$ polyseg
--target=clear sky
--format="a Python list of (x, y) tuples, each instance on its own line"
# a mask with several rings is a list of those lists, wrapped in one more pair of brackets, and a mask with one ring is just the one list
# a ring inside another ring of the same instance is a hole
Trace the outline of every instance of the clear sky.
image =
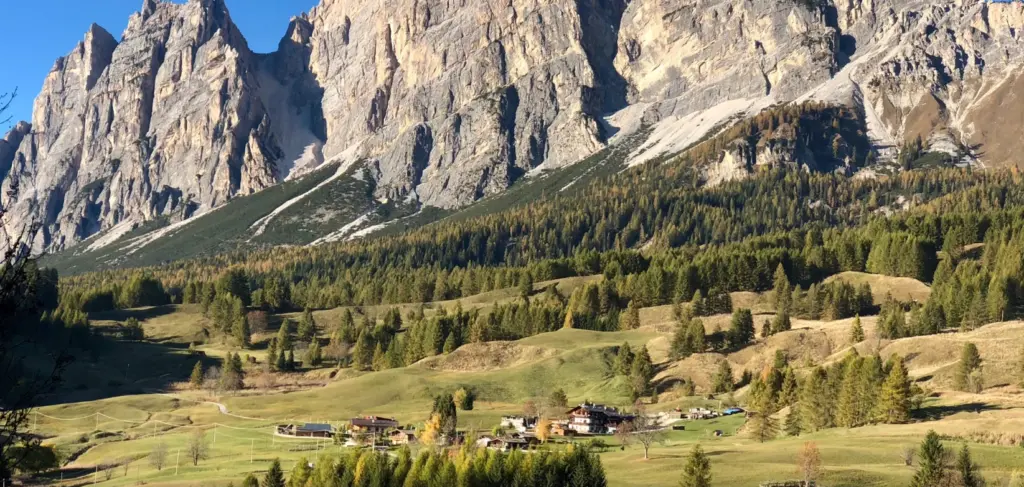
[[(19, 94), (11, 109), (13, 120), (30, 120), (33, 100), (42, 87), (42, 83), (57, 58), (68, 54), (83, 37), (89, 25), (95, 22), (119, 39), (131, 14), (141, 9), (144, 0), (0, 0), (0, 53), (0, 93), (8, 93), (17, 88)], [(255, 52), (272, 52), (285, 33), (291, 17), (307, 11), (317, 4), (318, 0), (226, 0), (233, 19)], [(11, 123), (0, 127), (0, 137), (9, 130)]]

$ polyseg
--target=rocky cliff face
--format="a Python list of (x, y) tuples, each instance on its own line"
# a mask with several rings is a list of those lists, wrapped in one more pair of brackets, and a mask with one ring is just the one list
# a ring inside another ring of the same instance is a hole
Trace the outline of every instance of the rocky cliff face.
[[(816, 99), (860, 109), (881, 158), (906, 139), (923, 136), (935, 150), (978, 156), (985, 165), (1010, 164), (1023, 147), (1016, 128), (1021, 126), (1024, 4), (874, 0), (481, 0), (325, 0), (309, 14), (293, 19), (276, 53), (252, 54), (221, 0), (191, 0), (183, 5), (146, 0), (119, 40), (95, 25), (75, 49), (56, 63), (36, 101), (31, 125), (20, 125), (0, 143), (0, 176), (6, 189), (18, 183), (18, 197), (0, 201), (10, 211), (10, 228), (38, 220), (44, 227), (36, 245), (60, 250), (107, 228), (167, 215), (181, 219), (304, 173), (327, 161), (366, 162), (375, 178), (376, 196), (451, 209), (503, 190), (531, 171), (571, 164), (643, 126), (653, 127), (649, 141), (632, 155), (636, 163), (690, 146), (707, 134), (773, 104)], [(772, 154), (788, 161), (800, 155)]]

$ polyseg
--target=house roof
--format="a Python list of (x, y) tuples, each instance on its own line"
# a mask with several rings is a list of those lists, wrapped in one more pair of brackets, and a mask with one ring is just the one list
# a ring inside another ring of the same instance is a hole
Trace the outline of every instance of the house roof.
[(395, 419), (382, 417), (368, 416), (370, 417), (356, 418), (351, 419), (351, 425), (362, 427), (398, 427), (399, 423)]
[(331, 432), (335, 429), (329, 424), (317, 423), (306, 423), (296, 428), (300, 431), (321, 432)]

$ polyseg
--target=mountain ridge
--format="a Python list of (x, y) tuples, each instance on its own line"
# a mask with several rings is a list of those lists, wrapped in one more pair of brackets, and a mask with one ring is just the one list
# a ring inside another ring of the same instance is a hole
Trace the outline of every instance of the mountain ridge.
[[(35, 247), (58, 252), (113, 228), (135, 227), (153, 219), (185, 220), (336, 162), (340, 172), (364, 165), (373, 187), (363, 209), (392, 205), (453, 210), (503, 191), (527, 177), (572, 165), (643, 130), (645, 139), (624, 158), (630, 166), (676, 153), (771, 106), (810, 100), (848, 106), (862, 113), (874, 164), (893, 164), (902, 146), (920, 136), (930, 150), (945, 154), (953, 164), (1010, 165), (1021, 142), (1011, 134), (1024, 61), (1019, 55), (1024, 5), (840, 0), (811, 3), (786, 0), (753, 4), (739, 0), (607, 0), (452, 4), (437, 2), (324, 1), (307, 14), (293, 18), (275, 53), (252, 54), (221, 0), (192, 0), (184, 5), (147, 0), (130, 21), (120, 42), (95, 25), (71, 54), (57, 62), (36, 102), (31, 129), (21, 123), (0, 144), (0, 175), (6, 190), (18, 181), (19, 197), (0, 200), (12, 215), (5, 226), (15, 230), (37, 220), (43, 225)], [(784, 127), (755, 140), (728, 146), (708, 166), (709, 182), (742, 176), (758, 165), (817, 167), (810, 151), (778, 150), (799, 145), (772, 142), (786, 136)], [(361, 211), (348, 221), (333, 219), (319, 237), (360, 226)]]

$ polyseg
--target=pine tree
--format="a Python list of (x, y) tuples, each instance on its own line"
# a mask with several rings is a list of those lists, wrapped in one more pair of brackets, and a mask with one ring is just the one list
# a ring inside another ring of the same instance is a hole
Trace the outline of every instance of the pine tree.
[(783, 380), (779, 396), (780, 404), (784, 406), (795, 406), (798, 400), (799, 386), (797, 381), (795, 372), (792, 367), (786, 366), (783, 373)]
[(956, 469), (959, 476), (958, 486), (967, 487), (984, 487), (984, 480), (979, 471), (979, 467), (972, 459), (967, 444), (965, 443), (959, 453), (957, 459)]
[(261, 487), (285, 487), (284, 476), (279, 459), (275, 458), (265, 476)]
[(323, 357), (320, 345), (318, 340), (313, 339), (309, 348), (306, 353), (307, 361), (311, 367), (317, 367), (321, 365)]
[(783, 310), (776, 315), (771, 326), (771, 334), (776, 334), (782, 332), (792, 330), (792, 322), (788, 310)]
[(269, 367), (273, 370), (277, 370), (278, 353), (276, 337), (270, 339), (268, 346), (267, 357), (267, 363)]
[(632, 299), (628, 304), (622, 319), (622, 328), (629, 330), (640, 328), (640, 322), (639, 309)]
[(375, 347), (371, 363), (371, 366), (374, 371), (381, 371), (387, 369), (387, 364), (385, 358), (385, 352), (383, 348), (381, 343), (378, 342)]
[(201, 361), (197, 361), (192, 371), (190, 378), (190, 384), (193, 389), (199, 389), (202, 387), (204, 379), (204, 371), (203, 366)]
[(626, 342), (621, 346), (619, 347), (615, 362), (615, 371), (617, 375), (628, 375), (632, 369), (633, 359), (634, 361), (634, 355), (628, 342)]
[(774, 275), (773, 296), (773, 303), (777, 312), (789, 312), (792, 295), (792, 291), (788, 277), (781, 262), (777, 267)]
[(280, 372), (284, 372), (288, 371), (288, 365), (287, 360), (286, 351), (282, 349), (277, 355), (275, 363), (275, 369)]
[(857, 315), (854, 320), (851, 327), (850, 334), (850, 340), (851, 344), (856, 344), (861, 342), (865, 340), (865, 336), (860, 317), (861, 316)]
[(297, 330), (297, 334), (299, 341), (306, 342), (311, 342), (317, 333), (317, 326), (310, 308), (305, 308), (302, 316), (299, 322)]
[(954, 378), (955, 388), (960, 391), (977, 393), (981, 391), (983, 387), (981, 376), (982, 359), (975, 344), (969, 342), (964, 345)]
[(360, 331), (353, 353), (353, 367), (359, 370), (368, 370), (372, 368), (375, 350), (375, 345), (371, 337), (371, 331), (365, 328)]
[[(679, 485), (681, 487), (711, 487), (711, 470), (710, 459), (704, 452), (700, 445), (696, 444), (691, 451), (685, 465)], [(591, 485), (589, 484), (578, 484), (581, 485)]]
[(753, 340), (755, 335), (753, 317), (750, 309), (737, 309), (733, 314), (731, 322), (731, 326), (728, 334), (729, 346), (736, 349), (741, 348)]
[(828, 427), (832, 424), (829, 392), (827, 381), (827, 375), (823, 368), (817, 367), (803, 382), (799, 395), (800, 416), (802, 421), (801, 431), (815, 432)]
[(838, 427), (852, 428), (862, 425), (861, 410), (863, 399), (860, 394), (860, 390), (858, 386), (860, 382), (860, 365), (863, 361), (859, 358), (851, 360), (843, 370), (843, 377), (837, 403), (835, 422)]
[(693, 353), (703, 353), (706, 349), (706, 339), (704, 325), (702, 321), (698, 319), (691, 319), (689, 325), (689, 346)]
[(937, 433), (930, 430), (920, 448), (919, 454), (918, 469), (911, 482), (910, 487), (944, 487), (948, 478), (948, 465), (944, 449)]
[(632, 363), (629, 376), (633, 397), (635, 399), (647, 394), (650, 389), (650, 381), (654, 375), (654, 369), (652, 361), (645, 345), (636, 355)]
[(708, 312), (706, 306), (705, 300), (702, 293), (700, 289), (697, 289), (694, 294), (691, 300), (691, 307), (694, 316), (706, 316)]
[(448, 354), (456, 350), (458, 346), (456, 342), (456, 338), (454, 333), (449, 333), (444, 343), (442, 350), (444, 354)]
[(305, 487), (311, 476), (312, 470), (307, 459), (304, 457), (299, 459), (290, 474), (287, 483), (286, 482), (287, 487)]
[(897, 424), (909, 421), (910, 415), (910, 383), (907, 370), (902, 358), (897, 357), (894, 362), (889, 374), (882, 386), (877, 402), (875, 417), (877, 421), (890, 424)]
[(766, 383), (759, 379), (755, 379), (751, 385), (749, 390), (749, 394), (752, 399), (750, 406), (753, 410), (748, 415), (749, 430), (752, 438), (761, 443), (775, 438), (778, 432), (778, 428), (774, 418), (772, 416), (775, 411), (775, 406), (773, 402), (773, 395)]
[(788, 436), (800, 436), (802, 425), (802, 421), (800, 417), (800, 408), (793, 404), (790, 408), (785, 421), (783, 429)]
[(732, 392), (734, 388), (734, 381), (732, 368), (728, 361), (724, 359), (720, 361), (718, 369), (713, 378), (712, 393), (721, 393)]
[(291, 338), (291, 321), (287, 319), (283, 320), (278, 332), (277, 339), (277, 346), (279, 353), (283, 353), (283, 351), (291, 349), (294, 346)]

